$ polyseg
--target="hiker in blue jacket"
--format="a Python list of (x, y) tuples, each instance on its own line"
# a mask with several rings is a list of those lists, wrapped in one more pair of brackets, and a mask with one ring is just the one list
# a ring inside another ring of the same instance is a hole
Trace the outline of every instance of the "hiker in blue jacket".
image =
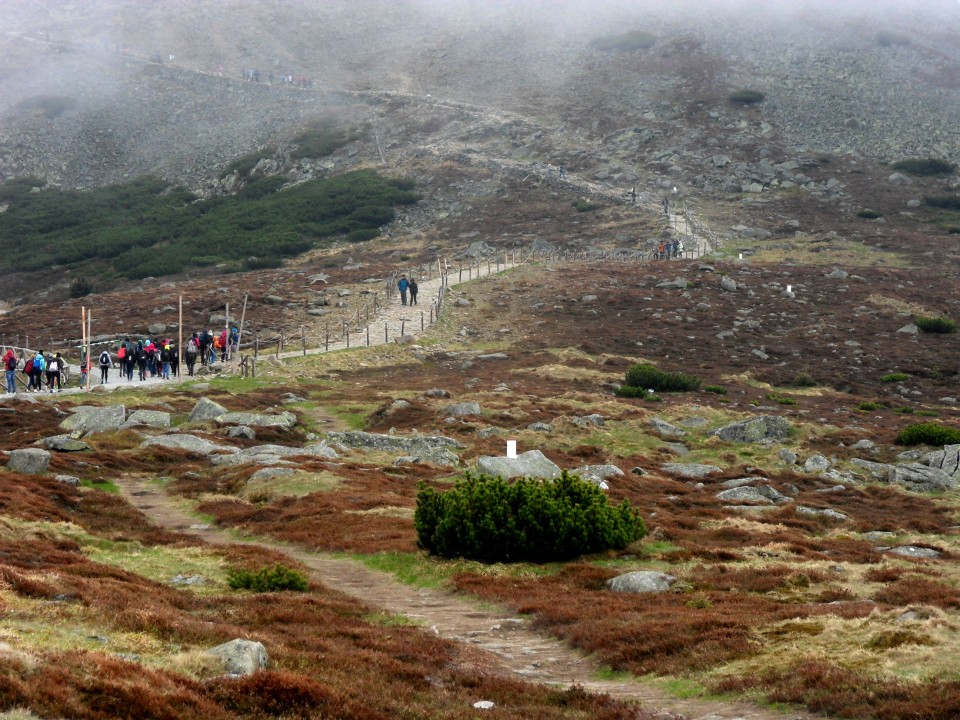
[(398, 282), (398, 288), (401, 296), (402, 304), (407, 306), (407, 293), (409, 286), (409, 282), (407, 279), (405, 274), (403, 274)]

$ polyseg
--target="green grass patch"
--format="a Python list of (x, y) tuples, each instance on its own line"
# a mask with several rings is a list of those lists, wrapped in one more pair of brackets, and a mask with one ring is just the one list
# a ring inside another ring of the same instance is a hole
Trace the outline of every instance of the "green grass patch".
[(703, 388), (704, 392), (720, 395), (728, 395), (728, 390), (726, 387), (715, 385), (708, 385)]
[(311, 158), (317, 159), (329, 156), (350, 142), (363, 136), (360, 130), (346, 128), (338, 125), (333, 121), (325, 120), (308, 128), (294, 136), (292, 142), (295, 147), (290, 154), (292, 159)]
[(953, 174), (956, 169), (956, 164), (937, 158), (914, 158), (900, 161), (892, 165), (894, 169), (904, 173), (916, 176), (943, 176)]
[(118, 485), (111, 481), (103, 480), (80, 479), (80, 486), (94, 489), (113, 494), (119, 494), (119, 489)]
[(523, 563), (504, 564), (500, 563), (488, 564), (462, 559), (443, 559), (431, 557), (424, 553), (383, 552), (371, 555), (352, 555), (354, 559), (371, 568), (391, 575), (404, 584), (420, 588), (443, 588), (453, 576), (462, 573), (471, 573), (489, 575), (502, 575), (514, 577), (539, 577), (559, 571), (563, 566), (559, 564), (547, 564), (539, 565)]
[(109, 270), (131, 279), (177, 273), (191, 267), (223, 263), (233, 269), (242, 269), (250, 257), (258, 263), (279, 264), (281, 259), (330, 244), (336, 238), (359, 239), (378, 235), (380, 227), (393, 221), (396, 206), (415, 203), (420, 199), (409, 180), (388, 178), (368, 169), (322, 178), (281, 189), (282, 177), (255, 178), (238, 195), (198, 200), (183, 188), (171, 188), (160, 178), (143, 177), (122, 185), (111, 185), (88, 191), (49, 189), (34, 194), (24, 182), (0, 184), (0, 194), (8, 197), (9, 207), (0, 217), (0, 273), (6, 273), (94, 263), (106, 274)]
[(416, 619), (401, 615), (389, 613), (381, 611), (367, 614), (363, 618), (367, 623), (383, 627), (415, 627), (423, 624)]
[(608, 666), (602, 666), (594, 672), (594, 678), (601, 681), (620, 682), (629, 682), (637, 677), (628, 672), (616, 670)]

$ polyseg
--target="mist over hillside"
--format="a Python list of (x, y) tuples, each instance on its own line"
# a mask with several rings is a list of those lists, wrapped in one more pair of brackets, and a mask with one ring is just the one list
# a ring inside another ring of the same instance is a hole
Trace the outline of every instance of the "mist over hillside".
[[(197, 186), (236, 156), (288, 136), (309, 119), (329, 111), (334, 91), (384, 91), (471, 103), (535, 117), (547, 127), (575, 133), (587, 144), (598, 143), (613, 129), (659, 124), (665, 142), (696, 143), (686, 129), (716, 123), (730, 91), (748, 86), (766, 94), (764, 136), (794, 151), (847, 152), (883, 160), (920, 155), (960, 158), (960, 141), (951, 130), (960, 118), (960, 4), (943, 0), (912, 3), (601, 2), (216, 2), (30, 2), (15, 0), (0, 5), (3, 51), (0, 63), (0, 178), (37, 174), (56, 184), (85, 187), (152, 172)], [(650, 33), (656, 42), (649, 50), (599, 50), (592, 41), (634, 30)], [(309, 89), (278, 85), (281, 75), (306, 79)], [(259, 70), (260, 84), (239, 80), (250, 70)], [(391, 114), (381, 108), (374, 115), (390, 129)]]

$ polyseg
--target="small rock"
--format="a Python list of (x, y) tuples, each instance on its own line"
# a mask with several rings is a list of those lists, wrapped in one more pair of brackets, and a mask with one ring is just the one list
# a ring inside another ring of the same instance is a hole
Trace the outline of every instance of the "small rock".
[(677, 577), (656, 571), (635, 571), (612, 578), (606, 582), (607, 586), (612, 592), (631, 593), (667, 592), (676, 581)]

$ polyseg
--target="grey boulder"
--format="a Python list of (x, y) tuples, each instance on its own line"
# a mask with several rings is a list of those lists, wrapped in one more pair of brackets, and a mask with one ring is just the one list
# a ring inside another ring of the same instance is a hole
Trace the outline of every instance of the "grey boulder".
[(676, 577), (658, 571), (635, 571), (609, 579), (606, 584), (611, 591), (625, 593), (648, 593), (668, 591), (676, 581)]
[(223, 425), (239, 425), (251, 427), (269, 427), (285, 429), (292, 429), (297, 423), (296, 415), (287, 411), (277, 414), (264, 414), (244, 412), (228, 412), (216, 418), (216, 422)]
[(37, 448), (11, 450), (7, 464), (7, 468), (12, 471), (24, 474), (39, 474), (45, 472), (48, 468), (51, 456), (49, 451)]
[(70, 432), (79, 432), (85, 434), (104, 432), (118, 429), (125, 422), (125, 407), (121, 405), (109, 405), (105, 406), (78, 406), (73, 409), (74, 414), (62, 421), (59, 427)]
[(763, 486), (755, 487), (744, 486), (733, 488), (719, 492), (715, 497), (726, 502), (750, 502), (760, 504), (784, 503), (793, 501), (791, 499), (770, 486)]
[(757, 442), (762, 440), (783, 439), (789, 435), (790, 425), (784, 418), (776, 416), (759, 416), (732, 423), (719, 429), (712, 433), (722, 440), (729, 442)]
[(125, 422), (120, 426), (123, 428), (130, 428), (140, 426), (144, 426), (158, 428), (169, 428), (171, 424), (171, 417), (169, 412), (139, 409), (132, 412)]
[(145, 440), (139, 447), (144, 448), (157, 446), (182, 450), (201, 455), (210, 455), (220, 451), (235, 452), (234, 448), (217, 444), (196, 436), (187, 434), (171, 434), (152, 437)]
[(654, 418), (649, 422), (654, 431), (663, 436), (676, 437), (683, 437), (687, 434), (685, 431), (669, 423), (658, 418)]
[(43, 446), (48, 450), (53, 450), (61, 452), (75, 452), (91, 450), (91, 446), (85, 442), (67, 434), (46, 437), (42, 441)]
[(462, 403), (458, 403), (446, 406), (441, 413), (447, 417), (455, 417), (478, 416), (481, 414), (481, 409), (479, 404), (474, 402), (466, 402)]
[(202, 422), (214, 420), (224, 415), (228, 412), (226, 408), (207, 398), (201, 397), (197, 402), (191, 411), (189, 418), (190, 422)]
[(218, 657), (223, 661), (226, 671), (233, 675), (251, 675), (262, 669), (269, 667), (269, 656), (263, 644), (259, 642), (239, 639), (235, 639), (211, 649), (207, 652)]
[(721, 472), (721, 468), (717, 466), (705, 464), (685, 463), (666, 463), (661, 466), (661, 470), (668, 473), (688, 478), (702, 478), (711, 474)]
[(507, 479), (522, 477), (526, 477), (542, 479), (555, 479), (561, 475), (561, 469), (538, 450), (532, 450), (520, 454), (515, 458), (510, 458), (498, 456), (483, 456), (478, 458), (473, 468), (475, 472), (492, 476), (497, 476)]

